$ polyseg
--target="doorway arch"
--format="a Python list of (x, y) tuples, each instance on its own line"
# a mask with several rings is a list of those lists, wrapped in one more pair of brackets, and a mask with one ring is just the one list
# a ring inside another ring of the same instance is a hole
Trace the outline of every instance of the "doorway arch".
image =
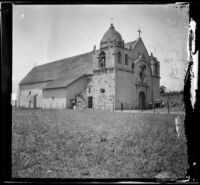
[(145, 93), (142, 91), (141, 91), (138, 96), (138, 108), (143, 109), (145, 109)]

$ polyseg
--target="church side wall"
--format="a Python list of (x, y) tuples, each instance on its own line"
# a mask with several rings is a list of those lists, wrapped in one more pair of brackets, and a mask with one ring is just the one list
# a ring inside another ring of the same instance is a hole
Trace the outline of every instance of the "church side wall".
[(122, 108), (123, 105), (123, 109), (133, 109), (135, 106), (134, 102), (136, 102), (135, 88), (134, 81), (133, 73), (119, 70), (116, 70), (116, 103), (115, 107), (117, 110)]
[[(88, 83), (88, 80), (86, 76), (83, 77), (75, 81), (70, 85), (64, 88), (47, 89), (43, 91), (43, 107), (46, 108), (50, 108), (54, 109), (61, 108), (69, 108), (70, 103), (70, 99), (73, 99), (83, 91), (86, 87)], [(52, 98), (53, 97), (55, 98)]]
[[(113, 110), (115, 101), (115, 75), (114, 70), (112, 70), (106, 69), (108, 70), (101, 71), (97, 71), (93, 73), (93, 105), (94, 109), (105, 110), (103, 109)], [(104, 93), (100, 90), (103, 89), (106, 91)]]
[(43, 90), (43, 108), (54, 109), (59, 108), (65, 108), (66, 106), (66, 88), (57, 88), (55, 89), (49, 89)]
[(34, 95), (38, 95), (36, 97), (36, 107), (38, 108), (42, 107), (42, 88), (45, 87), (48, 82), (43, 82), (41, 83), (37, 83), (24, 85), (20, 85), (19, 87), (18, 102), (18, 107), (24, 107), (29, 108), (29, 104), (31, 109), (32, 108), (34, 107)]

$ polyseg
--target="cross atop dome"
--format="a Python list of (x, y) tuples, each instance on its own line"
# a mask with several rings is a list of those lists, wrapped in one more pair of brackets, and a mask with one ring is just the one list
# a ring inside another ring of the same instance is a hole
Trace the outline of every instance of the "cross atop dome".
[(141, 32), (142, 32), (140, 28), (137, 30), (139, 34), (139, 39), (140, 37)]

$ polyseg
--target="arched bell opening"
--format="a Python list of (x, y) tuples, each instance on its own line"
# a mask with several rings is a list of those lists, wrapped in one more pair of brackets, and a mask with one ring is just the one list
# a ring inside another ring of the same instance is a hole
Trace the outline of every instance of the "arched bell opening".
[(99, 56), (99, 68), (105, 68), (106, 66), (106, 55), (104, 51), (102, 51)]

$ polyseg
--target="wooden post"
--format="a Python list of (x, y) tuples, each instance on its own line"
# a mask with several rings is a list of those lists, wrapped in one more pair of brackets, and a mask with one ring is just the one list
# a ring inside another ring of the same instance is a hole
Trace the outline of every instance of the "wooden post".
[(169, 113), (169, 95), (168, 93), (167, 103), (168, 111), (168, 115)]
[(57, 109), (55, 109), (55, 123), (57, 128), (57, 114), (56, 116), (57, 112)]
[(43, 109), (41, 110), (42, 112), (42, 125), (43, 123)]

